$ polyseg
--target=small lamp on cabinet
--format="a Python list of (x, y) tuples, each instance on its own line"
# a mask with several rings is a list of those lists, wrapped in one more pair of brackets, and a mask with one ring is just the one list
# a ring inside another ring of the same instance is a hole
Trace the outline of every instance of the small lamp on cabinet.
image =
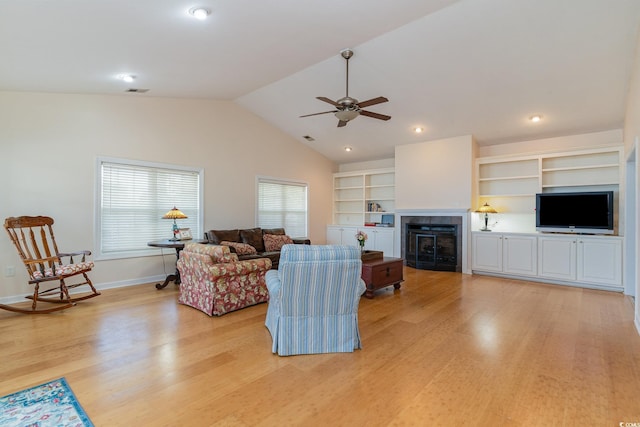
[(494, 214), (498, 212), (486, 202), (485, 203), (485, 204), (475, 211), (478, 213), (484, 214), (484, 227), (479, 230), (482, 231), (491, 231), (488, 227), (488, 223), (489, 215), (490, 213)]

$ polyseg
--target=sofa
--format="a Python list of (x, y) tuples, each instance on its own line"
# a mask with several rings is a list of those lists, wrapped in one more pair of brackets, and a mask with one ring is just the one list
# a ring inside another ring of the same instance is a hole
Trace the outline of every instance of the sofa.
[(268, 301), (269, 296), (265, 280), (266, 272), (271, 268), (271, 262), (267, 258), (239, 261), (237, 255), (230, 252), (229, 247), (196, 243), (187, 243), (181, 252), (177, 264), (181, 279), (178, 302), (200, 310), (210, 316), (217, 316), (246, 307)]
[(293, 239), (286, 235), (284, 228), (265, 229), (258, 227), (249, 229), (211, 230), (205, 232), (205, 239), (210, 244), (228, 246), (232, 253), (236, 254), (239, 260), (246, 260), (262, 258), (267, 258), (271, 260), (272, 265), (272, 269), (277, 269), (279, 263), (281, 247), (285, 244), (303, 244), (310, 245), (310, 239)]

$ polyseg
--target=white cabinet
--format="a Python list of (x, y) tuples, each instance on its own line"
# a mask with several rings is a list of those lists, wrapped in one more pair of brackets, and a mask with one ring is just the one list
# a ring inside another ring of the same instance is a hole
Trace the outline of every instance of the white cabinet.
[(622, 287), (622, 240), (618, 237), (610, 237), (556, 236), (551, 237), (539, 237), (539, 254), (540, 260), (539, 269), (541, 277), (601, 285), (610, 285), (618, 287)]
[(394, 257), (394, 239), (395, 231), (393, 228), (375, 227), (361, 227), (360, 230), (367, 234), (368, 238), (365, 244), (365, 249), (380, 251), (384, 252), (384, 256), (390, 257)]
[(520, 277), (531, 280), (539, 279), (546, 282), (580, 285), (615, 290), (622, 289), (622, 237), (598, 236), (547, 235), (516, 233), (472, 232), (472, 269), (476, 272), (496, 273), (515, 278)]
[(560, 280), (575, 281), (577, 277), (577, 265), (576, 261), (577, 257), (576, 241), (576, 237), (550, 236), (542, 236), (538, 238), (538, 254), (539, 264), (538, 269), (540, 277)]
[(394, 243), (395, 229), (383, 227), (359, 227), (351, 226), (329, 225), (327, 229), (326, 239), (328, 244), (347, 245), (358, 246), (356, 235), (358, 231), (362, 231), (367, 234), (368, 238), (365, 243), (365, 249), (370, 250), (375, 250), (384, 252), (384, 256), (390, 257), (394, 257)]
[(527, 235), (481, 232), (474, 232), (472, 235), (472, 252), (473, 254), (472, 265), (473, 270), (528, 276), (535, 276), (537, 271), (536, 259), (537, 255), (536, 249), (537, 243), (536, 236)]
[(577, 280), (581, 282), (594, 283), (603, 283), (618, 286), (622, 286), (622, 241), (618, 238), (597, 238), (579, 237), (577, 240)]
[(358, 246), (356, 235), (359, 227), (352, 226), (348, 226), (328, 225), (327, 228), (327, 234), (326, 236), (327, 244), (342, 245), (347, 245)]
[(472, 269), (477, 270), (493, 272), (502, 272), (502, 254), (503, 248), (502, 235), (497, 233), (485, 232), (480, 233), (472, 233)]
[(537, 240), (536, 236), (509, 234), (505, 234), (503, 238), (503, 269), (504, 273), (509, 274), (529, 276), (535, 276), (537, 273)]

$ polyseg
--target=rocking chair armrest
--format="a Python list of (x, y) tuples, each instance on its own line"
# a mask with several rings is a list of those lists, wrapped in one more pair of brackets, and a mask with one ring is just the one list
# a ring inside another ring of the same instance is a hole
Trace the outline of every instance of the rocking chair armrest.
[(73, 258), (75, 256), (82, 256), (81, 260), (83, 261), (84, 263), (87, 255), (91, 255), (91, 251), (87, 250), (80, 250), (82, 251), (78, 251), (70, 253), (59, 253), (56, 255), (60, 258), (65, 257), (69, 257), (70, 259), (69, 263), (73, 264), (74, 263)]
[(91, 251), (87, 250), (80, 250), (82, 251), (78, 251), (70, 253), (58, 253), (57, 256), (60, 257), (74, 256), (81, 255), (91, 255)]

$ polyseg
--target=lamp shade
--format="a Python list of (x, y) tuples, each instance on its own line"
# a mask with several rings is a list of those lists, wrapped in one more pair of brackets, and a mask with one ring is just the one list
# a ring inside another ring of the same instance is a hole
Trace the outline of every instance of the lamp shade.
[(174, 208), (167, 212), (162, 218), (165, 219), (185, 219), (189, 217), (186, 215), (174, 206)]
[(490, 213), (497, 213), (497, 211), (487, 203), (484, 204), (484, 205), (479, 208), (476, 212), (481, 213), (487, 214)]

